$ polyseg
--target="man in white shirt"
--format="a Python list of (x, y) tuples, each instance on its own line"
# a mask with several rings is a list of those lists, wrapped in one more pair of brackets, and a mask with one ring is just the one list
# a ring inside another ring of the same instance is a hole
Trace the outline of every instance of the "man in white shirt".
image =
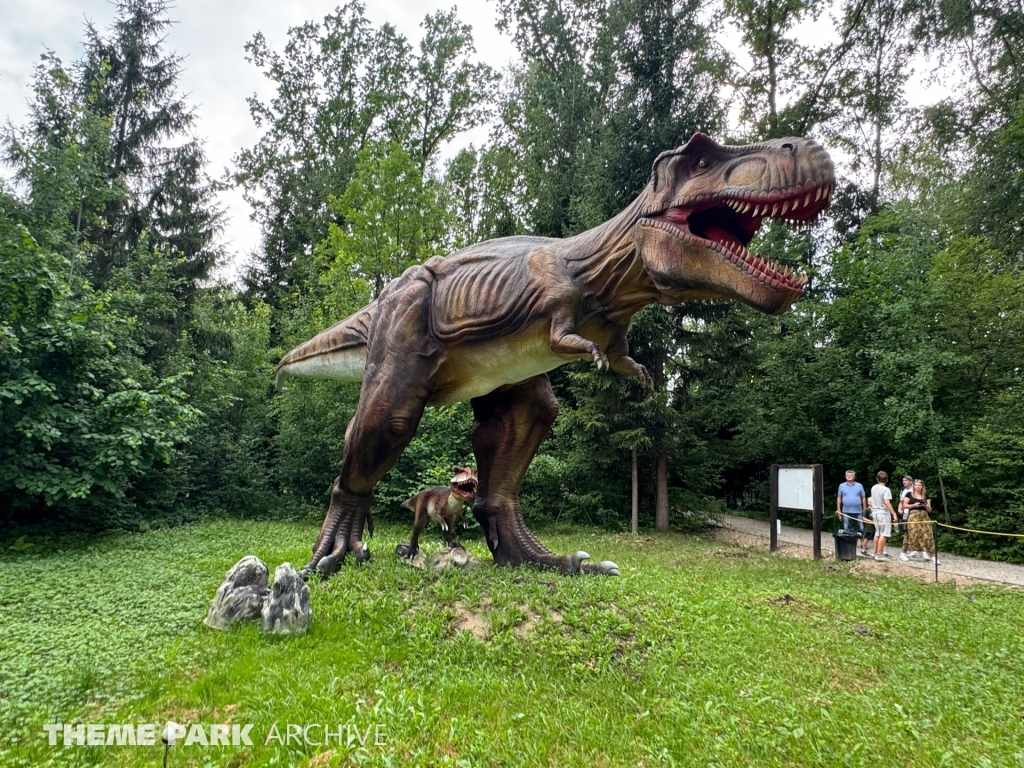
[(879, 471), (876, 475), (876, 485), (872, 486), (870, 501), (872, 520), (875, 528), (874, 547), (874, 558), (877, 562), (889, 559), (885, 549), (886, 541), (891, 535), (892, 529), (892, 523), (895, 513), (891, 503), (892, 495), (887, 485), (888, 477), (886, 471)]

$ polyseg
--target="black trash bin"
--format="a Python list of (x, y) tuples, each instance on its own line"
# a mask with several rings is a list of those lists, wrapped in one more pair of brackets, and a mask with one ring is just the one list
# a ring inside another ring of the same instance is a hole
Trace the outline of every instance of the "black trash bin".
[(856, 559), (857, 555), (857, 548), (860, 537), (860, 534), (854, 531), (839, 530), (835, 535), (835, 551), (837, 560), (852, 561)]

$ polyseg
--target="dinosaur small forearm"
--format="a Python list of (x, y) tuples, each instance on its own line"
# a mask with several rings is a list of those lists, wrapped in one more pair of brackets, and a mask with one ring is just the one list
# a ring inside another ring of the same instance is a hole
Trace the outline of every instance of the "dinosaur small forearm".
[(607, 351), (610, 362), (610, 369), (619, 374), (636, 378), (646, 386), (653, 387), (653, 381), (645, 367), (630, 357), (628, 353), (629, 349), (626, 331), (625, 327), (619, 327)]
[(609, 367), (608, 359), (598, 344), (576, 333), (572, 318), (564, 314), (559, 313), (552, 317), (549, 346), (552, 351), (559, 354), (589, 354), (594, 360), (599, 369), (605, 369)]
[(593, 354), (595, 350), (600, 350), (597, 344), (575, 333), (564, 333), (556, 337), (553, 335), (550, 342), (550, 347), (552, 351), (561, 354)]

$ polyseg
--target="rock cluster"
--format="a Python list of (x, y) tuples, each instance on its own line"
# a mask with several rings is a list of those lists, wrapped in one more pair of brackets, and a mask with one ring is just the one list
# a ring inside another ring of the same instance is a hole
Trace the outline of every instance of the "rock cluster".
[(396, 555), (412, 566), (433, 573), (438, 573), (453, 568), (463, 568), (476, 567), (484, 563), (461, 547), (445, 547), (427, 554), (420, 550), (411, 558), (408, 557), (408, 544), (403, 543), (396, 547)]
[(275, 634), (303, 634), (308, 628), (311, 616), (309, 600), (309, 588), (290, 563), (284, 563), (275, 570), (273, 586), (268, 587), (268, 567), (261, 559), (251, 555), (243, 558), (228, 571), (214, 598), (204, 623), (212, 628), (224, 630), (239, 622), (259, 619), (262, 631)]

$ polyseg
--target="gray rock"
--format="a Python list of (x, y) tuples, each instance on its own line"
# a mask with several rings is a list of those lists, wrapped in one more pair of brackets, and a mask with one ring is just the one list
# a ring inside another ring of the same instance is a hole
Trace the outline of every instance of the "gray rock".
[(207, 626), (224, 631), (236, 622), (256, 619), (260, 614), (265, 599), (269, 593), (268, 584), (268, 567), (263, 561), (251, 555), (243, 558), (228, 571), (222, 584), (218, 589), (204, 622)]
[(270, 595), (262, 607), (260, 626), (262, 632), (278, 634), (304, 634), (308, 628), (311, 617), (308, 586), (291, 564), (286, 562), (276, 568)]
[(468, 568), (480, 566), (483, 562), (462, 548), (453, 548), (445, 547), (427, 554), (420, 549), (412, 559), (404, 558), (406, 562), (416, 568), (434, 573), (438, 573), (453, 568)]

